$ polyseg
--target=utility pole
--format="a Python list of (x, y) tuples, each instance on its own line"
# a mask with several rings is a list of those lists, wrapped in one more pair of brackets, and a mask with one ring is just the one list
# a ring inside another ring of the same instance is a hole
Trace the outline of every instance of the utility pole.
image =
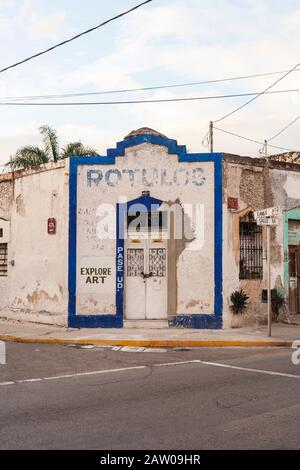
[(253, 212), (258, 226), (266, 226), (267, 244), (267, 306), (268, 330), (268, 336), (271, 337), (272, 317), (271, 279), (271, 226), (279, 226), (279, 217), (281, 213), (281, 210), (279, 206), (275, 206)]
[(268, 145), (267, 147), (268, 143), (267, 140), (264, 140), (264, 147), (265, 157), (267, 160), (268, 156)]
[[(267, 224), (266, 228), (267, 234), (267, 306), (268, 328), (268, 337), (271, 337), (272, 315), (272, 310), (271, 287), (271, 226)], [(268, 144), (267, 140), (264, 140), (264, 154), (266, 162), (267, 166), (268, 164)]]
[(213, 143), (214, 145), (213, 138), (213, 123), (214, 122), (210, 121), (209, 130), (209, 140), (210, 148), (210, 152), (213, 153)]

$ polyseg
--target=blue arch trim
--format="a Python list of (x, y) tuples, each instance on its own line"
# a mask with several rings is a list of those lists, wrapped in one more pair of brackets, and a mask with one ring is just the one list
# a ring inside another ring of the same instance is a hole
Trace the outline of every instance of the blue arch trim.
[(145, 211), (144, 212), (153, 210), (153, 209), (157, 210), (161, 205), (163, 201), (159, 200), (150, 196), (144, 195), (137, 198), (135, 199), (127, 202), (126, 206), (128, 212), (132, 206), (141, 206), (141, 211)]
[(124, 310), (124, 268), (125, 262), (124, 255), (125, 257), (124, 244), (124, 225), (125, 217), (132, 207), (147, 211), (156, 210), (160, 207), (163, 201), (149, 196), (142, 196), (140, 197), (122, 204), (117, 204), (116, 217), (117, 218), (116, 223), (116, 255), (117, 253), (116, 262), (116, 314), (123, 326)]
[[(222, 242), (223, 221), (222, 208), (222, 153), (187, 153), (185, 145), (178, 145), (176, 140), (150, 134), (144, 134), (118, 142), (115, 149), (107, 149), (107, 156), (70, 157), (69, 194), (69, 267), (68, 281), (69, 289), (68, 320), (68, 327), (94, 327), (119, 328), (123, 327), (124, 279), (124, 239), (117, 240), (117, 270), (116, 281), (117, 285), (116, 294), (116, 315), (82, 315), (76, 312), (76, 268), (77, 246), (77, 167), (83, 165), (114, 165), (116, 157), (125, 157), (125, 149), (145, 143), (167, 147), (168, 153), (178, 155), (178, 162), (214, 162), (214, 216), (215, 220), (214, 229), (215, 242), (214, 261), (214, 281), (215, 285), (214, 308), (214, 314), (177, 315), (169, 320), (170, 326), (180, 326), (190, 328), (222, 329), (223, 289), (222, 273), (223, 269), (222, 262), (223, 249)], [(125, 208), (117, 204), (117, 233), (119, 233), (120, 211)], [(142, 203), (141, 197), (130, 202), (130, 204)], [(156, 199), (150, 198), (158, 203)]]

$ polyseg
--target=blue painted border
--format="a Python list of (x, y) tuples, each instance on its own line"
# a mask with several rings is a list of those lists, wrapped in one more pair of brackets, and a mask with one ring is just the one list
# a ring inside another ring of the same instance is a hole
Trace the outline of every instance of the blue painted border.
[[(124, 278), (124, 239), (117, 239), (117, 247), (123, 255), (122, 265), (118, 265), (117, 257), (116, 296), (116, 315), (76, 315), (76, 269), (77, 235), (77, 167), (83, 165), (114, 165), (116, 157), (124, 157), (126, 148), (133, 147), (145, 142), (166, 147), (169, 154), (177, 154), (179, 162), (214, 162), (214, 191), (215, 241), (214, 264), (215, 283), (214, 314), (177, 315), (169, 320), (170, 326), (193, 328), (222, 329), (223, 290), (222, 269), (222, 257), (223, 253), (222, 238), (223, 225), (222, 202), (222, 153), (199, 154), (195, 153), (187, 154), (186, 146), (177, 144), (177, 141), (163, 137), (149, 134), (145, 134), (119, 142), (115, 149), (107, 149), (107, 156), (70, 157), (69, 193), (69, 265), (68, 282), (69, 288), (68, 327), (85, 327), (94, 328), (98, 327), (113, 328), (123, 328)], [(119, 235), (120, 210), (125, 209), (117, 205), (116, 228)], [(122, 283), (118, 286), (118, 275)]]

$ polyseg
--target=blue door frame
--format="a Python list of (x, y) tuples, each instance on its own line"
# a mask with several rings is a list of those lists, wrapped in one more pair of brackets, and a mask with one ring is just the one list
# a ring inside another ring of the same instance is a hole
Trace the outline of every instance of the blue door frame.
[(199, 154), (186, 152), (186, 146), (179, 146), (176, 140), (150, 134), (144, 134), (118, 143), (115, 149), (108, 149), (107, 156), (70, 157), (69, 193), (69, 266), (68, 279), (69, 293), (68, 316), (68, 327), (85, 328), (122, 328), (124, 313), (124, 237), (120, 236), (122, 229), (119, 222), (124, 220), (124, 216), (130, 205), (138, 203), (147, 204), (160, 204), (159, 200), (145, 196), (121, 205), (117, 204), (116, 213), (116, 228), (117, 232), (116, 249), (116, 314), (79, 315), (76, 311), (76, 291), (77, 227), (77, 174), (78, 166), (105, 165), (114, 165), (116, 157), (124, 157), (126, 148), (132, 147), (145, 142), (166, 147), (169, 154), (178, 155), (178, 162), (214, 162), (214, 234), (215, 238), (214, 257), (214, 281), (215, 286), (214, 299), (214, 313), (186, 315), (175, 315), (169, 319), (170, 326), (180, 326), (189, 328), (208, 329), (222, 329), (223, 290), (222, 273), (222, 254), (223, 249), (222, 242), (223, 221), (222, 208), (222, 153)]

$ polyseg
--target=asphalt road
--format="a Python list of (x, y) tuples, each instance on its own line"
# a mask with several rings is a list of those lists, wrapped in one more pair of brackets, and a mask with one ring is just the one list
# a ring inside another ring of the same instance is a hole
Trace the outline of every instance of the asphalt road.
[(7, 344), (7, 365), (0, 365), (0, 449), (7, 449), (246, 449), (300, 449), (300, 366), (294, 366), (291, 361), (291, 349), (234, 349), (210, 348), (187, 351), (169, 350), (159, 352), (143, 352), (97, 348), (89, 349), (66, 346), (13, 344)]

